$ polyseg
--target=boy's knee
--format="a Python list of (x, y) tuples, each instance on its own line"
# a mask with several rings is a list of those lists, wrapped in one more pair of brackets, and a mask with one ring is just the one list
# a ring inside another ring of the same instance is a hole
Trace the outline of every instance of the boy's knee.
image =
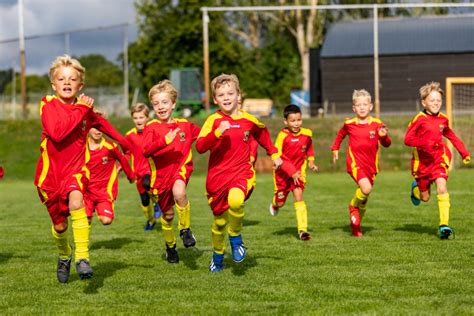
[(164, 212), (162, 216), (164, 220), (168, 221), (172, 221), (174, 218), (174, 213), (172, 209), (169, 210), (171, 211)]
[(59, 234), (63, 233), (64, 232), (68, 229), (68, 223), (69, 222), (65, 221), (64, 222), (57, 224), (52, 225), (54, 226), (54, 230)]
[(109, 225), (113, 222), (113, 218), (102, 216), (99, 217), (99, 218), (102, 224), (105, 225)]
[(82, 199), (74, 199), (69, 201), (69, 210), (72, 211), (78, 210), (84, 207), (84, 204)]
[(424, 191), (426, 192), (420, 192), (420, 200), (424, 202), (425, 202), (429, 201), (430, 197), (430, 195), (429, 191)]
[(234, 188), (230, 190), (228, 198), (228, 202), (229, 208), (234, 209), (234, 210), (242, 208), (244, 205), (245, 195), (243, 191), (242, 190)]

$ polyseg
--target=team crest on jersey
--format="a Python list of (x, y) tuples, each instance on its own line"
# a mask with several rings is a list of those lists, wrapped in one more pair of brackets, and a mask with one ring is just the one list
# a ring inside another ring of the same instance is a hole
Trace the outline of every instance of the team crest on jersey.
[(306, 144), (305, 146), (304, 144), (301, 149), (302, 152), (306, 152), (307, 148)]
[(244, 134), (244, 138), (242, 139), (246, 142), (248, 142), (250, 134), (250, 133), (249, 131), (245, 131)]
[(443, 132), (444, 128), (445, 128), (443, 124), (440, 124), (439, 126), (441, 134)]
[(371, 130), (370, 132), (369, 130), (369, 137), (370, 139), (374, 139), (376, 134), (375, 131)]
[(284, 192), (281, 191), (277, 193), (278, 200), (279, 199), (283, 199), (284, 197)]
[(108, 158), (109, 157), (105, 156), (103, 157), (102, 158), (102, 164), (104, 165), (108, 163)]
[(185, 132), (181, 131), (179, 134), (180, 138), (180, 142), (184, 142), (186, 141), (185, 136)]

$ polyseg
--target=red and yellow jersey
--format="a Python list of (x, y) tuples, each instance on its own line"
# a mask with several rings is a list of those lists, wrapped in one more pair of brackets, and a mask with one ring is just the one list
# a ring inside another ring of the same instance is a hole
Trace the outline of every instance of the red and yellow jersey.
[(339, 131), (331, 147), (331, 151), (338, 151), (343, 140), (347, 135), (349, 136), (347, 157), (346, 158), (347, 170), (350, 174), (355, 168), (361, 168), (368, 173), (375, 175), (378, 171), (378, 158), (379, 142), (385, 147), (390, 146), (391, 140), (389, 136), (380, 137), (378, 133), (379, 129), (383, 126), (383, 122), (380, 119), (369, 117), (368, 123), (360, 124), (358, 118), (347, 119), (342, 127)]
[[(237, 179), (251, 179), (254, 175), (254, 171), (250, 159), (250, 138), (253, 137), (261, 146), (265, 148), (267, 155), (271, 155), (273, 160), (280, 157), (278, 150), (272, 143), (268, 130), (264, 124), (259, 121), (253, 116), (243, 111), (239, 111), (239, 115), (231, 116), (227, 115), (218, 110), (218, 111), (207, 118), (196, 142), (196, 148), (199, 153), (210, 151), (208, 166), (208, 172), (206, 186), (208, 194), (212, 194), (222, 188), (227, 188)], [(218, 128), (222, 121), (228, 121), (231, 127), (222, 134)]]
[(150, 168), (148, 160), (143, 154), (144, 142), (144, 130), (137, 130), (137, 128), (134, 128), (127, 132), (125, 138), (131, 143), (131, 147), (127, 154), (129, 154), (130, 160), (133, 170), (137, 176), (141, 178), (146, 174), (150, 174)]
[(470, 155), (462, 141), (456, 136), (454, 132), (449, 126), (449, 120), (445, 114), (439, 113), (436, 115), (431, 115), (423, 111), (415, 116), (409, 124), (405, 137), (404, 143), (408, 146), (414, 147), (412, 161), (413, 159), (412, 167), (417, 170), (420, 163), (425, 166), (442, 163), (448, 167), (449, 166), (452, 155), (449, 149), (443, 141), (443, 136), (449, 139), (463, 159)]
[(87, 149), (90, 154), (90, 158), (86, 165), (90, 173), (90, 177), (87, 191), (97, 196), (108, 199), (112, 201), (116, 200), (118, 189), (118, 173), (116, 161), (119, 162), (129, 181), (131, 181), (135, 176), (124, 154), (121, 152), (116, 144), (103, 138), (98, 148), (92, 150), (89, 143), (87, 143)]
[(40, 111), (42, 126), (42, 141), (40, 147), (41, 154), (37, 166), (35, 180), (35, 185), (45, 191), (56, 191), (61, 187), (61, 183), (82, 170), (88, 177), (88, 172), (85, 166), (89, 158), (89, 153), (86, 149), (87, 134), (91, 127), (95, 127), (123, 145), (128, 143), (104, 118), (92, 111), (92, 107), (79, 101), (74, 104), (64, 104), (55, 96), (44, 96), (40, 105)]
[[(153, 120), (147, 123), (144, 132), (144, 147), (143, 155), (149, 159), (151, 174), (151, 188), (163, 190), (172, 188), (177, 175), (187, 183), (193, 170), (192, 153), (192, 144), (199, 134), (200, 128), (191, 122), (184, 119), (175, 119), (170, 123), (162, 123), (157, 120)], [(169, 132), (177, 128), (181, 129), (172, 142), (166, 136)]]
[(258, 152), (258, 146), (259, 146), (257, 141), (252, 137), (251, 136), (249, 140), (250, 152), (250, 160), (253, 164), (257, 160)]

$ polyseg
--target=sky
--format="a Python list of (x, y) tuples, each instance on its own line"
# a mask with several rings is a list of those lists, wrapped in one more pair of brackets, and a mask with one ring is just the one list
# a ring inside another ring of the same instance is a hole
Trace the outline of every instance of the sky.
[[(118, 54), (123, 53), (124, 27), (110, 27), (130, 22), (130, 26), (126, 28), (129, 42), (135, 41), (137, 34), (137, 30), (135, 25), (136, 17), (134, 5), (134, 0), (23, 0), (24, 32), (25, 38), (41, 35), (41, 37), (25, 41), (26, 70), (28, 74), (46, 74), (50, 63), (58, 56), (67, 52), (72, 55), (79, 56), (87, 54), (100, 54), (105, 56), (110, 60), (116, 62)], [(13, 64), (19, 72), (19, 41), (4, 43), (4, 41), (19, 38), (18, 0), (0, 0), (0, 70), (12, 69)], [(44, 36), (43, 35), (62, 33), (70, 31), (79, 31), (69, 33), (69, 37), (63, 34)], [(107, 28), (100, 30), (95, 28)]]

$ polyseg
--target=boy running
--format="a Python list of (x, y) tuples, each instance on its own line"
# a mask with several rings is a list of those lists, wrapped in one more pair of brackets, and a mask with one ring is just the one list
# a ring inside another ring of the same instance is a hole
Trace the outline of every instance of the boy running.
[(379, 142), (385, 147), (389, 147), (391, 142), (386, 125), (379, 119), (371, 117), (370, 113), (373, 108), (371, 100), (371, 96), (365, 89), (360, 90), (354, 90), (352, 97), (353, 105), (352, 109), (356, 113), (356, 117), (345, 121), (343, 126), (338, 132), (331, 149), (333, 153), (333, 164), (338, 160), (338, 153), (341, 143), (346, 136), (349, 135), (348, 151), (346, 160), (347, 170), (349, 174), (358, 185), (354, 196), (349, 205), (349, 211), (352, 235), (356, 237), (362, 237), (362, 232), (360, 226), (360, 222), (366, 212), (368, 197), (372, 190), (375, 179), (378, 172), (378, 158)]
[(452, 153), (443, 141), (443, 136), (449, 139), (462, 157), (464, 163), (469, 164), (471, 160), (470, 154), (461, 140), (455, 134), (451, 128), (447, 116), (440, 112), (442, 105), (443, 92), (438, 82), (430, 82), (421, 87), (419, 91), (422, 105), (425, 109), (416, 115), (410, 123), (406, 133), (404, 142), (406, 146), (414, 147), (411, 165), (412, 167), (412, 174), (415, 179), (412, 184), (411, 199), (414, 205), (419, 205), (420, 201), (427, 202), (430, 197), (430, 188), (432, 183), (436, 183), (439, 214), (439, 235), (440, 239), (448, 239), (453, 232), (452, 228), (448, 226), (449, 222), (450, 198), (447, 187), (448, 173), (449, 165), (452, 158)]

